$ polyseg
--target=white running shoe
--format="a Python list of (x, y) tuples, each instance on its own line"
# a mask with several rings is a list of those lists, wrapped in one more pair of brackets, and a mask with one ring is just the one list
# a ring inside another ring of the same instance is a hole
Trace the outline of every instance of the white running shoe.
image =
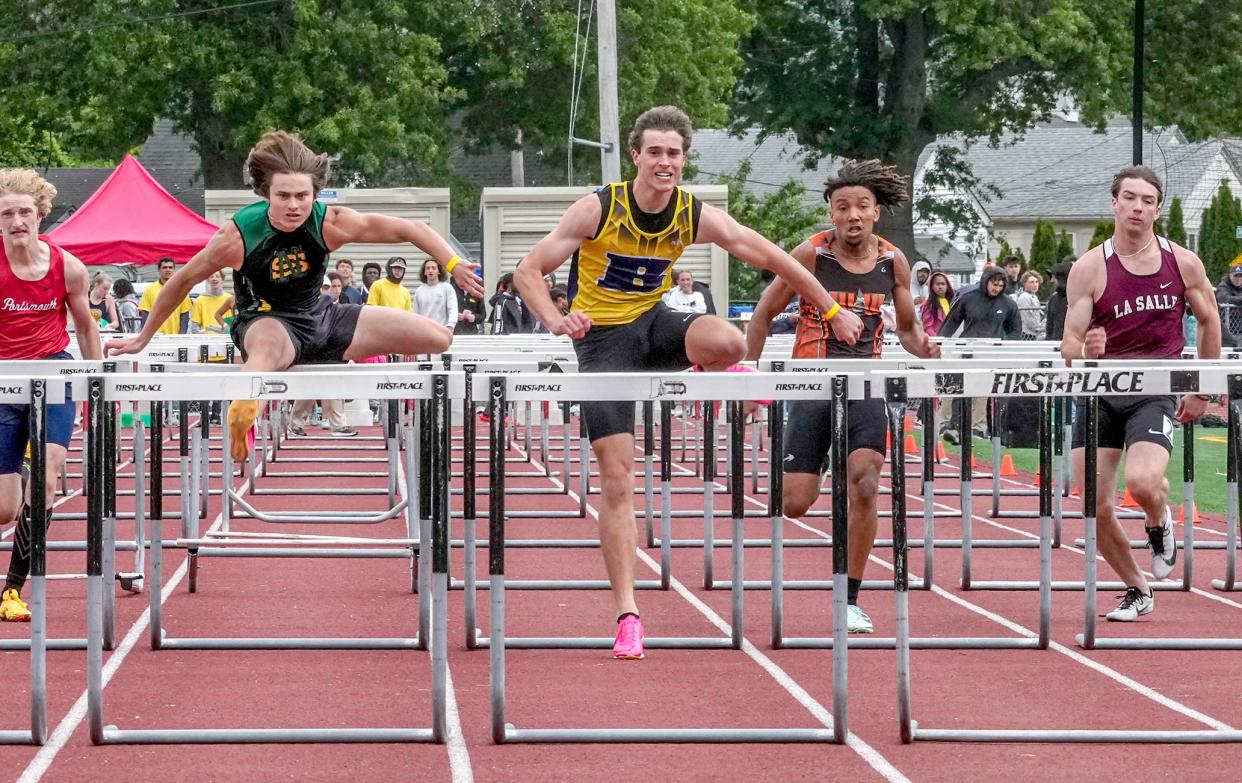
[(1167, 579), (1173, 571), (1176, 564), (1177, 554), (1175, 531), (1170, 509), (1166, 504), (1161, 526), (1157, 528), (1146, 528), (1149, 541), (1148, 547), (1152, 557), (1151, 570), (1156, 579)]
[(1154, 590), (1145, 594), (1138, 587), (1128, 587), (1120, 603), (1116, 609), (1106, 615), (1107, 620), (1115, 622), (1132, 622), (1140, 616), (1151, 613), (1154, 608)]
[(855, 633), (870, 634), (874, 632), (874, 626), (869, 616), (858, 605), (847, 605), (847, 633)]

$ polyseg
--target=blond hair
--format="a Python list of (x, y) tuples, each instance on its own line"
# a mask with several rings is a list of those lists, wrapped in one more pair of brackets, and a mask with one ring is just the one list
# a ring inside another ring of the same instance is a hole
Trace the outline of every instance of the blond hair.
[(105, 272), (100, 271), (91, 278), (90, 287), (93, 290), (105, 282), (109, 284), (113, 282), (112, 277)]
[(313, 191), (316, 196), (325, 184), (330, 173), (330, 161), (328, 155), (315, 153), (306, 145), (298, 134), (279, 130), (265, 133), (248, 154), (243, 171), (244, 179), (257, 195), (268, 197), (272, 178), (276, 174), (305, 174), (311, 177)]
[(57, 193), (57, 188), (32, 169), (5, 168), (0, 170), (0, 195), (15, 194), (24, 194), (32, 197), (40, 220), (48, 215), (51, 209), (53, 200)]

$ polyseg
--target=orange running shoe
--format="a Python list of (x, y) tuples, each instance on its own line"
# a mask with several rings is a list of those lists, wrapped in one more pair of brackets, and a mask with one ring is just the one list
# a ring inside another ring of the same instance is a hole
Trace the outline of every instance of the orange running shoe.
[(253, 428), (259, 412), (259, 404), (257, 400), (233, 400), (229, 407), (227, 415), (227, 421), (230, 433), (231, 453), (234, 460), (239, 461), (247, 460), (254, 439)]

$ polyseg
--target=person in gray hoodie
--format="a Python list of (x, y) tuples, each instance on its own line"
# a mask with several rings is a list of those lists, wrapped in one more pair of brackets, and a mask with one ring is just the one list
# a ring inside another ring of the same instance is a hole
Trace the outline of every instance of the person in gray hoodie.
[[(1005, 294), (1007, 275), (1001, 268), (989, 267), (983, 271), (979, 287), (958, 296), (940, 329), (938, 337), (945, 338), (956, 336), (960, 328), (962, 338), (984, 338), (1021, 339), (1021, 320), (1017, 304)], [(971, 427), (976, 437), (986, 437), (987, 417), (986, 398), (976, 398), (973, 402)], [(944, 439), (953, 444), (960, 443), (960, 435), (955, 428), (946, 428), (943, 432)]]
[(925, 261), (918, 261), (912, 266), (911, 291), (912, 298), (916, 308), (924, 302), (930, 294), (929, 289), (929, 283), (932, 270), (931, 265)]

